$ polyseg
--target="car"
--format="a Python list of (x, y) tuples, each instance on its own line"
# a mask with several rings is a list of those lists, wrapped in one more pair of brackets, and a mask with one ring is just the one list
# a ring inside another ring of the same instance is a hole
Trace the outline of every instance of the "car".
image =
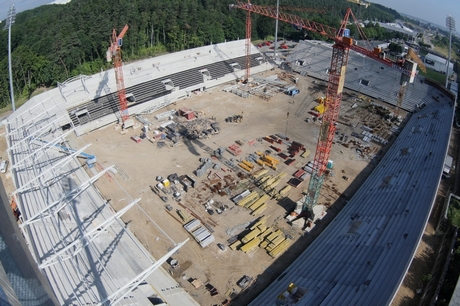
[(442, 177), (444, 179), (449, 179), (450, 178), (450, 174), (443, 172)]
[(214, 214), (214, 210), (210, 209), (207, 209), (208, 214), (213, 215)]
[(8, 160), (3, 160), (0, 165), (0, 171), (1, 173), (5, 173), (6, 172), (8, 167), (8, 162), (9, 164)]
[(168, 204), (169, 205), (165, 205), (165, 207), (168, 211), (172, 211), (173, 209), (173, 207), (172, 206)]
[(217, 245), (219, 248), (220, 249), (223, 251), (225, 251), (226, 248), (225, 245), (221, 244), (222, 243), (217, 243)]

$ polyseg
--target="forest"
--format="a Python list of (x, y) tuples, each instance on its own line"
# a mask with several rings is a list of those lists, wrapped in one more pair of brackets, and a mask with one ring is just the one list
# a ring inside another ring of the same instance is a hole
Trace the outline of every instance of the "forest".
[[(109, 45), (113, 29), (121, 30), (126, 23), (130, 27), (123, 40), (123, 61), (129, 61), (230, 40), (245, 38), (245, 24), (246, 12), (238, 9), (230, 10), (228, 5), (236, 2), (231, 0), (112, 0), (73, 0), (65, 5), (46, 5), (30, 10), (18, 13), (11, 29), (12, 66), (15, 97), (28, 98), (38, 88), (55, 86), (69, 78), (81, 74), (90, 75), (113, 66), (106, 61), (106, 52)], [(401, 17), (396, 11), (374, 3), (367, 8), (341, 0), (280, 0), (280, 7), (303, 7), (323, 11), (319, 13), (296, 10), (291, 13), (322, 24), (338, 27), (348, 7), (351, 7), (356, 17), (361, 20), (375, 20), (388, 22)], [(8, 31), (0, 31), (0, 109), (10, 104), (8, 65)], [(274, 35), (275, 20), (267, 17), (252, 14), (252, 40), (259, 40)], [(279, 36), (289, 39), (326, 39), (319, 34), (298, 30), (295, 26), (279, 22)], [(364, 30), (369, 40), (375, 39), (382, 40), (395, 36), (382, 28), (368, 24)], [(276, 0), (260, 0), (251, 2), (258, 5), (275, 6)], [(356, 28), (350, 27), (352, 35), (356, 35)]]

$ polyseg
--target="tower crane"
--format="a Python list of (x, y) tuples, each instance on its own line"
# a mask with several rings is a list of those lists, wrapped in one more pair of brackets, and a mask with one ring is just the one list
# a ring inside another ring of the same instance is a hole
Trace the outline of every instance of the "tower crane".
[(402, 62), (395, 62), (385, 57), (378, 48), (372, 49), (366, 38), (364, 41), (367, 46), (363, 47), (359, 46), (350, 36), (350, 31), (346, 27), (350, 16), (352, 17), (361, 37), (365, 36), (350, 8), (348, 8), (339, 29), (337, 29), (282, 12), (277, 13), (276, 9), (244, 3), (237, 0), (236, 8), (256, 13), (297, 25), (307, 30), (315, 32), (323, 35), (334, 41), (331, 62), (328, 72), (329, 76), (326, 94), (325, 106), (327, 110), (323, 115), (322, 123), (320, 128), (313, 166), (313, 171), (305, 198), (303, 211), (309, 211), (310, 217), (313, 221), (316, 217), (313, 209), (317, 203), (327, 170), (327, 166), (333, 141), (341, 103), (348, 59), (349, 51), (353, 50), (386, 65), (396, 69), (408, 76), (409, 82), (413, 82), (417, 64), (409, 60)]
[(117, 35), (116, 30), (117, 29), (113, 29), (112, 34), (111, 44), (108, 48), (107, 53), (107, 61), (110, 62), (112, 61), (114, 65), (115, 71), (117, 88), (117, 92), (119, 100), (120, 116), (123, 130), (134, 125), (134, 121), (129, 117), (125, 85), (124, 84), (123, 70), (122, 65), (121, 48), (124, 36), (128, 29), (128, 25), (125, 25), (122, 31)]
[[(396, 118), (398, 118), (400, 113), (400, 109), (402, 108), (402, 104), (407, 88), (408, 82), (410, 83), (407, 75), (403, 74), (402, 73), (400, 80), (400, 88), (397, 97), (397, 101), (395, 114)], [(425, 73), (426, 73), (426, 67), (425, 67), (423, 62), (418, 56), (412, 48), (409, 48), (404, 60), (403, 61), (407, 60), (411, 60), (415, 61), (420, 69), (421, 70)]]
[[(245, 51), (245, 81), (249, 80), (250, 74), (251, 47), (251, 33), (252, 27), (251, 12), (252, 4), (249, 0), (245, 3), (238, 1), (237, 5), (230, 4), (229, 7), (230, 9), (237, 8), (243, 8), (243, 5), (246, 9), (246, 28)], [(326, 11), (322, 9), (316, 9), (297, 7), (288, 6), (284, 6), (279, 8), (287, 11), (299, 11), (312, 12), (323, 13)], [(276, 18), (276, 6), (264, 7), (275, 12), (275, 20)]]

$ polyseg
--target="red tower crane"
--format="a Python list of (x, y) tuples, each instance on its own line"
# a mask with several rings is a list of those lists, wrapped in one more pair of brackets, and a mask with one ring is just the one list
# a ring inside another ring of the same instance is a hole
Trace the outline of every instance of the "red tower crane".
[(116, 29), (113, 29), (112, 36), (111, 44), (108, 49), (107, 54), (107, 60), (113, 62), (115, 69), (117, 89), (118, 98), (119, 98), (120, 115), (123, 128), (127, 128), (132, 126), (132, 119), (129, 117), (127, 101), (126, 92), (124, 81), (122, 64), (121, 49), (123, 38), (128, 29), (128, 24), (122, 30), (117, 36)]
[[(346, 27), (350, 14), (354, 20), (357, 29), (360, 31), (361, 37), (365, 37), (357, 21), (349, 7), (344, 17), (338, 30), (331, 27), (307, 20), (300, 17), (288, 14), (283, 12), (279, 12), (278, 19), (303, 28), (323, 35), (334, 40), (331, 63), (328, 72), (329, 76), (326, 94), (325, 106), (327, 110), (323, 115), (323, 119), (320, 129), (313, 167), (313, 173), (310, 180), (304, 203), (304, 211), (309, 211), (311, 220), (315, 218), (313, 211), (313, 207), (317, 204), (322, 186), (324, 181), (340, 108), (342, 97), (349, 52), (350, 49), (369, 57), (383, 64), (399, 70), (411, 80), (415, 77), (416, 63), (407, 60), (404, 62), (394, 62), (384, 57), (378, 48), (371, 49), (369, 42), (365, 39), (366, 47), (358, 46), (349, 35), (349, 31)], [(277, 11), (271, 7), (265, 7), (252, 4), (247, 4), (237, 0), (237, 4), (233, 7), (267, 16), (273, 18), (277, 18)]]
[[(249, 81), (248, 80), (250, 76), (250, 71), (251, 51), (251, 32), (252, 28), (251, 19), (251, 11), (249, 8), (246, 13), (246, 31), (245, 52), (245, 81)], [(250, 0), (248, 0), (248, 3), (246, 4), (250, 9), (251, 5)]]

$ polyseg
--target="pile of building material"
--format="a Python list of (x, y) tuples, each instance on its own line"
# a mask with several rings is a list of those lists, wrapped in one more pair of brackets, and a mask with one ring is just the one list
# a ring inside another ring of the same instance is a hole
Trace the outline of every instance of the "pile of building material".
[(279, 160), (261, 152), (256, 152), (256, 154), (261, 158), (258, 160), (256, 160), (256, 163), (260, 165), (266, 165), (274, 170), (276, 170), (276, 165), (278, 165), (280, 161)]
[(201, 223), (198, 219), (192, 219), (192, 220), (188, 222), (184, 225), (184, 229), (191, 234), (198, 243), (204, 248), (210, 244), (215, 240), (214, 236), (210, 233), (208, 229), (204, 226)]
[(235, 203), (239, 206), (244, 207), (246, 207), (252, 204), (259, 196), (259, 194), (255, 191), (253, 191), (251, 192), (242, 198), (240, 200), (239, 197), (234, 198)]
[(288, 151), (290, 155), (290, 157), (295, 157), (298, 153), (306, 151), (306, 150), (303, 144), (300, 143), (295, 141), (292, 141), (288, 149)]
[(250, 173), (253, 170), (254, 166), (253, 164), (246, 160), (243, 160), (242, 162), (238, 164), (240, 167)]
[(228, 152), (233, 155), (236, 156), (240, 155), (242, 152), (242, 151), (238, 145), (234, 144), (233, 144), (229, 146), (228, 145), (227, 150)]
[(246, 253), (254, 252), (258, 246), (266, 250), (270, 256), (275, 257), (279, 255), (287, 249), (291, 245), (291, 240), (286, 237), (283, 232), (279, 229), (275, 231), (270, 227), (265, 224), (267, 216), (262, 217), (249, 228), (249, 232), (243, 237), (235, 241), (230, 245), (230, 249), (234, 250), (238, 249)]
[(274, 189), (287, 174), (283, 172), (282, 172), (275, 176), (267, 175), (266, 175), (257, 181), (256, 184), (263, 190), (268, 193)]
[(212, 167), (213, 164), (211, 159), (209, 158), (200, 158), (200, 160), (202, 163), (199, 167), (195, 172), (196, 172), (196, 176), (199, 177), (203, 176), (207, 171), (208, 170)]
[(181, 122), (181, 133), (187, 138), (192, 140), (197, 139), (203, 139), (207, 138), (211, 135), (217, 134), (220, 132), (220, 128), (218, 122), (207, 118), (199, 118), (194, 120), (189, 121)]
[(170, 118), (174, 115), (176, 114), (176, 110), (170, 110), (154, 116), (155, 119), (157, 120), (161, 120), (166, 118)]

